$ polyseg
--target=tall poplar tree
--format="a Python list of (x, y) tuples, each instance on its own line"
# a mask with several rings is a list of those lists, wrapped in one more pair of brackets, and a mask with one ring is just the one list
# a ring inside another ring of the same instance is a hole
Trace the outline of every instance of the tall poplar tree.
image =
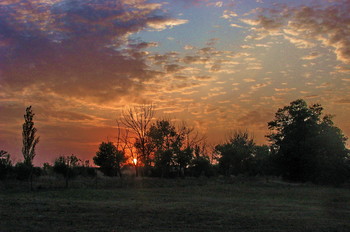
[(24, 119), (25, 121), (23, 125), (22, 137), (23, 141), (22, 153), (24, 158), (24, 163), (27, 165), (32, 166), (33, 164), (32, 165), (33, 160), (36, 155), (35, 149), (37, 144), (39, 143), (39, 137), (36, 136), (37, 129), (34, 126), (33, 118), (35, 114), (32, 111), (32, 107), (30, 106), (26, 108), (26, 114), (24, 115)]

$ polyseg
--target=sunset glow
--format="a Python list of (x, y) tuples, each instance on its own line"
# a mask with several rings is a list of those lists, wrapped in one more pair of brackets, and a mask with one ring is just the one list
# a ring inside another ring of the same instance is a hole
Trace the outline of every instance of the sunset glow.
[[(208, 143), (213, 144), (223, 141), (226, 135), (236, 129), (249, 130), (259, 144), (266, 143), (267, 122), (272, 120), (277, 109), (298, 98), (304, 98), (309, 104), (320, 103), (325, 109), (325, 113), (335, 114), (334, 123), (350, 137), (350, 0), (309, 0), (303, 1), (283, 0), (279, 1), (271, 0), (132, 0), (1, 0), (0, 8), (0, 149), (8, 151), (16, 161), (22, 160), (21, 149), (21, 133), (25, 108), (31, 104), (35, 114), (34, 121), (40, 137), (35, 163), (52, 162), (57, 156), (74, 154), (83, 159), (92, 159), (101, 141), (114, 141), (117, 135), (116, 120), (127, 107), (142, 104), (154, 104), (157, 118), (167, 118), (179, 122), (185, 121), (208, 138)], [(138, 160), (133, 159), (135, 166)]]

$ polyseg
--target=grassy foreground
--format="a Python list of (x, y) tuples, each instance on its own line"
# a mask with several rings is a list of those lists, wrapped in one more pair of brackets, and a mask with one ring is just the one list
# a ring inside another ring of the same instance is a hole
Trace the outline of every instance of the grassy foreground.
[(39, 190), (33, 192), (20, 190), (0, 190), (0, 231), (112, 231), (240, 231), (291, 231), (295, 232), (318, 231), (343, 232), (350, 231), (350, 190), (345, 188), (334, 188), (310, 186), (294, 186), (276, 183), (247, 182), (243, 183), (220, 183), (216, 181), (208, 181), (198, 184), (187, 184), (178, 180), (167, 180), (171, 183), (163, 186), (156, 185), (152, 187), (88, 188), (55, 189)]

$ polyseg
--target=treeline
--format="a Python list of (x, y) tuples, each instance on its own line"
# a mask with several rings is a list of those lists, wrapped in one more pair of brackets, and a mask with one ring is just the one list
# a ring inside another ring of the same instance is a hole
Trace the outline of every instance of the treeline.
[(83, 177), (94, 179), (97, 175), (97, 169), (90, 166), (88, 160), (84, 162), (74, 155), (66, 156), (60, 156), (55, 160), (53, 164), (48, 163), (44, 163), (42, 167), (36, 167), (32, 165), (29, 165), (23, 162), (18, 162), (13, 166), (10, 160), (8, 155), (5, 151), (1, 150), (0, 153), (2, 153), (4, 158), (0, 160), (0, 180), (6, 180), (10, 181), (13, 180), (26, 181), (30, 180), (31, 184), (31, 189), (34, 189), (32, 184), (33, 178), (37, 178), (45, 176), (60, 176), (64, 178), (65, 183), (65, 187), (68, 187), (70, 180), (78, 176)]
[[(349, 151), (346, 147), (347, 139), (339, 128), (335, 126), (330, 115), (323, 115), (323, 108), (318, 104), (308, 106), (304, 100), (298, 99), (277, 111), (273, 120), (267, 123), (270, 132), (267, 136), (270, 145), (257, 145), (247, 131), (236, 131), (224, 142), (211, 147), (206, 144), (205, 137), (201, 136), (192, 128), (184, 124), (178, 125), (167, 119), (154, 120), (154, 109), (152, 105), (132, 108), (125, 112), (117, 122), (118, 126), (117, 138), (115, 142), (107, 141), (101, 143), (93, 159), (94, 163), (105, 176), (118, 176), (122, 179), (126, 172), (130, 175), (169, 178), (178, 178), (206, 176), (208, 177), (220, 175), (229, 176), (235, 175), (256, 176), (278, 176), (288, 181), (303, 182), (311, 182), (319, 184), (339, 185), (350, 181), (350, 162)], [(43, 168), (33, 167), (32, 162), (35, 155), (35, 146), (39, 140), (35, 135), (36, 130), (33, 125), (33, 114), (29, 106), (26, 112), (23, 130), (32, 130), (30, 134), (23, 132), (23, 151), (29, 151), (30, 156), (23, 153), (25, 161), (12, 166), (9, 154), (1, 150), (0, 169), (0, 178), (32, 179), (33, 176), (42, 174), (50, 170), (65, 177), (67, 187), (69, 178), (79, 175), (96, 177), (96, 168), (92, 168), (89, 164), (81, 161), (75, 156), (61, 156), (57, 158), (53, 165), (45, 164)]]

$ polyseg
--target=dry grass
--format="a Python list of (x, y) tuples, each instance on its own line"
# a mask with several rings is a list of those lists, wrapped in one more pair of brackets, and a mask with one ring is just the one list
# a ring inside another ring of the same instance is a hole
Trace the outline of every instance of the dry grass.
[(318, 231), (343, 232), (350, 231), (350, 190), (343, 188), (333, 188), (302, 185), (294, 186), (276, 183), (264, 183), (255, 181), (227, 183), (222, 183), (215, 180), (200, 179), (172, 180), (146, 179), (132, 179), (126, 180), (122, 183), (115, 179), (105, 179), (93, 184), (71, 183), (71, 189), (58, 188), (43, 189), (31, 192), (18, 187), (0, 191), (0, 231), (120, 231), (279, 231), (291, 231), (295, 232)]

